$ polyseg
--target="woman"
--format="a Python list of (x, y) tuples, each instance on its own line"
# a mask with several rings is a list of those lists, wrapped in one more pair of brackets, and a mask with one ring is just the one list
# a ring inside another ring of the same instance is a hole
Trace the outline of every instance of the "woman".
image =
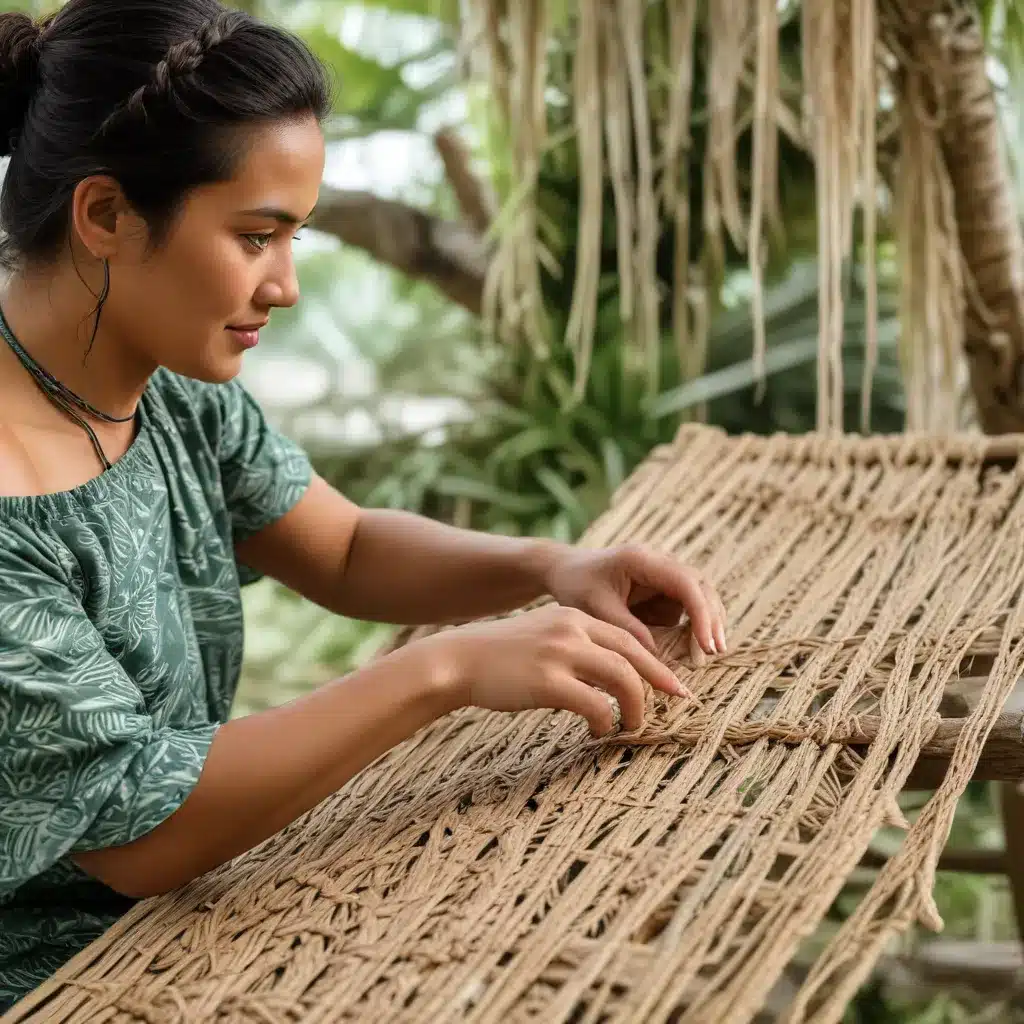
[[(613, 696), (627, 730), (642, 725), (645, 681), (670, 695), (684, 691), (655, 654), (647, 623), (675, 624), (685, 612), (704, 653), (726, 649), (721, 601), (697, 573), (646, 550), (583, 551), (551, 543), (506, 539), (449, 528), (412, 515), (359, 509), (315, 475), (302, 451), (270, 427), (235, 377), (272, 311), (299, 299), (290, 242), (314, 209), (325, 160), (321, 125), (331, 101), (323, 69), (296, 38), (210, 0), (72, 0), (41, 25), (19, 14), (0, 15), (0, 155), (12, 154), (0, 203), (5, 274), (0, 291), (0, 947), (0, 1004), (9, 1005), (110, 925), (135, 900), (173, 889), (258, 844), (337, 789), (384, 751), (455, 708), (472, 705), (508, 712), (541, 707), (578, 712), (596, 735), (613, 729)], [(505, 620), (466, 625), (417, 642), (285, 706), (229, 722), (242, 653), (240, 585), (267, 574), (337, 614), (398, 623), (461, 622), (515, 608), (547, 594), (558, 603)]]

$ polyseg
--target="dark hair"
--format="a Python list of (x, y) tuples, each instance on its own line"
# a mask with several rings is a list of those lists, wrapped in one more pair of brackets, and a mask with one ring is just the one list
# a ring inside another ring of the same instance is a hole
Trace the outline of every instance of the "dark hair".
[(71, 0), (54, 15), (38, 23), (19, 13), (0, 14), (0, 156), (12, 154), (0, 197), (0, 263), (54, 259), (67, 238), (70, 202), (79, 181), (101, 173), (116, 179), (136, 212), (146, 219), (154, 246), (159, 244), (188, 193), (196, 187), (230, 179), (244, 153), (245, 128), (312, 113), (321, 123), (332, 108), (328, 72), (299, 38), (213, 0)]

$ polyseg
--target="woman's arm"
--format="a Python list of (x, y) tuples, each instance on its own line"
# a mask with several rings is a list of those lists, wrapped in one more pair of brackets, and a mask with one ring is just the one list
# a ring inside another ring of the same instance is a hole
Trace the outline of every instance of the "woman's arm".
[(334, 792), (375, 759), (454, 707), (452, 687), (446, 686), (435, 669), (409, 647), (288, 704), (221, 725), (211, 745), (199, 781), (179, 809), (154, 830), (127, 845), (75, 854), (73, 859), (85, 871), (126, 896), (144, 898), (174, 889), (261, 843)]
[(470, 620), (518, 608), (545, 594), (550, 570), (567, 547), (553, 542), (511, 538), (455, 528), (408, 512), (361, 509), (316, 476), (306, 494), (292, 510), (270, 526), (237, 545), (242, 563), (278, 580), (314, 602), (338, 614), (366, 620), (405, 624), (440, 624)]
[(691, 621), (695, 641), (705, 653), (714, 654), (726, 650), (725, 611), (714, 587), (701, 573), (657, 552), (631, 547), (592, 551), (540, 540), (515, 539), (460, 529), (404, 512), (360, 509), (316, 476), (306, 494), (289, 513), (238, 545), (238, 556), (243, 563), (281, 581), (305, 597), (337, 613), (356, 618), (404, 624), (440, 624), (463, 622), (512, 610), (546, 594), (628, 631), (649, 649), (655, 648), (649, 625), (675, 626), (685, 613)]
[(594, 735), (604, 735), (614, 726), (611, 696), (617, 705), (624, 728), (637, 729), (643, 725), (645, 706), (644, 680), (666, 694), (681, 696), (687, 693), (673, 673), (625, 631), (576, 610), (550, 606), (518, 616), (456, 628), (420, 640), (345, 678), (280, 708), (226, 723), (214, 736), (196, 785), (175, 812), (131, 843), (75, 855), (76, 862), (86, 871), (127, 896), (146, 897), (174, 889), (267, 839), (336, 790), (383, 753), (450, 710), (469, 705), (507, 712), (538, 708), (565, 709), (585, 717)]

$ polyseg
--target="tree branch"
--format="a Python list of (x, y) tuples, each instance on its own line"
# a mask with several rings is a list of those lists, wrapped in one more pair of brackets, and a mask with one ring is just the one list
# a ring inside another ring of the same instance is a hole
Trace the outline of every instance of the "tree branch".
[(335, 235), (344, 243), (361, 249), (377, 260), (415, 279), (429, 282), (456, 303), (479, 315), (482, 309), (484, 283), (491, 256), (490, 246), (471, 227), (436, 217), (403, 203), (378, 197), (368, 192), (339, 190), (324, 186), (312, 225), (317, 230)]
[(897, 969), (902, 967), (909, 990), (919, 992), (923, 989), (944, 992), (969, 990), (982, 995), (1010, 998), (1020, 992), (1021, 974), (1024, 964), (1019, 941), (986, 942), (975, 939), (939, 939), (920, 945), (914, 952), (884, 958), (879, 965), (880, 972), (889, 976), (891, 982), (898, 982)]
[[(1008, 873), (1009, 861), (1005, 850), (997, 849), (953, 849), (947, 848), (939, 855), (938, 870), (943, 871), (992, 875), (1004, 875)], [(859, 863), (862, 868), (879, 869), (885, 866), (889, 859), (886, 855), (869, 847)]]
[[(1024, 716), (1019, 713), (1004, 713), (999, 716), (987, 738), (973, 776), (974, 780), (1018, 781), (1024, 778)], [(966, 723), (967, 719), (944, 719), (924, 747), (905, 785), (906, 789), (935, 789), (944, 777), (960, 734)]]
[(469, 153), (456, 132), (447, 128), (436, 133), (434, 140), (437, 151), (442, 160), (446, 174), (466, 221), (481, 235), (487, 232), (493, 220), (493, 203), (484, 185), (472, 171)]

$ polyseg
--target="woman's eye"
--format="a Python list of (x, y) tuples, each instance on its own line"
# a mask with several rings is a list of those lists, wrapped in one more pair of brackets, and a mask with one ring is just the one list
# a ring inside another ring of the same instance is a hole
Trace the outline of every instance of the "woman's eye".
[(255, 252), (260, 253), (264, 252), (272, 241), (273, 233), (255, 233), (253, 234), (246, 234), (242, 236)]

